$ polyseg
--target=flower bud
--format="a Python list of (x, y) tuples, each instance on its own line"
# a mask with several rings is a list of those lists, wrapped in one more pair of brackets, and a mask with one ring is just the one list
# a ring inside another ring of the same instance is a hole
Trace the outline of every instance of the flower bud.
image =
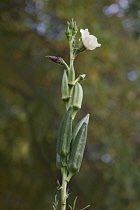
[(69, 100), (69, 91), (68, 80), (66, 72), (66, 71), (65, 69), (63, 74), (62, 81), (61, 90), (62, 96), (62, 100), (65, 102)]
[(75, 79), (75, 84), (80, 81), (84, 80), (86, 75), (87, 74), (81, 74), (81, 76), (80, 74), (76, 80)]
[(78, 31), (78, 28), (76, 24), (76, 21), (74, 21), (74, 22), (73, 35), (76, 35)]
[(66, 36), (70, 42), (71, 38), (72, 40), (72, 36), (75, 37), (76, 33), (77, 35), (78, 29), (78, 28), (76, 24), (76, 21), (73, 21), (73, 18), (72, 21), (68, 22), (67, 23), (67, 28), (65, 32)]
[(86, 75), (87, 74), (82, 74), (79, 76), (80, 80), (84, 80)]
[(71, 31), (72, 29), (73, 31), (74, 26), (74, 22), (73, 19), (69, 22), (67, 22), (67, 24)]
[(65, 31), (65, 34), (68, 40), (70, 41), (72, 36), (71, 30), (69, 29), (69, 25), (68, 27)]
[(69, 27), (70, 26), (70, 22), (67, 21), (67, 26)]
[(63, 58), (54, 56), (44, 56), (46, 57), (53, 61), (54, 62), (61, 65), (65, 65), (65, 60), (64, 62)]

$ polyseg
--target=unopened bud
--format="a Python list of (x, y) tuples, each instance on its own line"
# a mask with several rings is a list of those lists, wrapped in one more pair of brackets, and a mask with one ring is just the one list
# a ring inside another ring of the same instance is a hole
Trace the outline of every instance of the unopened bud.
[(76, 35), (78, 31), (78, 28), (76, 24), (76, 21), (74, 21), (74, 22), (73, 35)]
[(84, 80), (86, 75), (87, 74), (81, 74), (81, 76), (80, 74), (76, 80), (75, 79), (75, 84), (80, 81)]
[(44, 56), (46, 57), (53, 61), (54, 62), (61, 65), (65, 65), (65, 60), (64, 62), (63, 58), (54, 56)]
[(72, 36), (71, 30), (69, 29), (69, 25), (68, 27), (65, 31), (65, 34), (68, 40), (70, 41)]
[(72, 21), (68, 22), (67, 23), (67, 28), (65, 32), (66, 36), (70, 42), (71, 39), (73, 35), (74, 38), (76, 34), (77, 34), (78, 30), (78, 28), (76, 24), (76, 21), (73, 21), (73, 18)]
[(75, 27), (73, 19), (70, 21), (70, 29), (73, 29)]
[(78, 77), (80, 77), (80, 80), (84, 80), (86, 75), (87, 74), (82, 74)]

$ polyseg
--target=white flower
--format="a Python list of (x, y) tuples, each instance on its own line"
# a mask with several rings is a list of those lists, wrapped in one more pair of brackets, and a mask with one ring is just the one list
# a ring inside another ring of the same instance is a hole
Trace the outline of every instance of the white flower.
[(102, 45), (100, 44), (99, 44), (96, 37), (92, 35), (91, 36), (88, 30), (88, 29), (83, 30), (82, 28), (80, 31), (81, 32), (81, 36), (83, 44), (84, 45), (86, 49), (90, 50), (94, 50), (96, 47), (100, 47)]

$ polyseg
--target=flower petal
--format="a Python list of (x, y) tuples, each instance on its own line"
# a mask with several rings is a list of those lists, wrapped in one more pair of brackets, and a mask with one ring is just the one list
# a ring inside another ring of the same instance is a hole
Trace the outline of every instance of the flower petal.
[(97, 47), (100, 47), (102, 45), (100, 44), (99, 44), (96, 37), (92, 35), (91, 36), (88, 30), (88, 29), (83, 30), (82, 28), (80, 31), (81, 32), (81, 36), (83, 44), (84, 45), (86, 49), (93, 50)]

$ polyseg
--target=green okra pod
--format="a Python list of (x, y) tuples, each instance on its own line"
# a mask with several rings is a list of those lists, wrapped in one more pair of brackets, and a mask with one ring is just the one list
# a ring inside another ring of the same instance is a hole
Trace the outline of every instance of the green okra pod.
[(79, 85), (81, 84), (77, 82), (74, 89), (73, 104), (73, 114), (72, 118), (74, 119), (75, 116), (78, 111), (81, 107), (83, 98), (83, 90), (81, 85)]
[(83, 96), (83, 90), (81, 85), (79, 85), (81, 84), (77, 82), (74, 89), (73, 105), (73, 108), (78, 109), (80, 109), (82, 104)]
[(69, 153), (70, 149), (71, 138), (72, 132), (72, 115), (73, 109), (71, 105), (66, 113), (63, 118), (59, 128), (57, 138), (56, 151), (60, 156), (63, 160)]
[(67, 74), (65, 69), (63, 75), (62, 80), (61, 91), (62, 95), (62, 99), (65, 103), (66, 102), (68, 101), (70, 96), (69, 95), (69, 90), (68, 79)]
[(73, 86), (75, 83), (75, 71), (73, 66), (72, 66), (69, 71), (68, 74), (68, 82), (69, 80), (68, 84), (71, 86)]
[(87, 114), (86, 116), (79, 121), (75, 127), (73, 132), (72, 135), (72, 145), (74, 141), (78, 132), (79, 132), (79, 130), (85, 121), (86, 124), (88, 124), (89, 120), (90, 114)]
[(83, 124), (79, 130), (78, 134), (76, 136), (74, 143), (73, 143), (70, 155), (70, 158), (68, 163), (69, 175), (70, 176), (75, 173), (79, 171), (81, 166), (82, 161), (85, 148), (87, 135), (87, 123), (83, 123)]

